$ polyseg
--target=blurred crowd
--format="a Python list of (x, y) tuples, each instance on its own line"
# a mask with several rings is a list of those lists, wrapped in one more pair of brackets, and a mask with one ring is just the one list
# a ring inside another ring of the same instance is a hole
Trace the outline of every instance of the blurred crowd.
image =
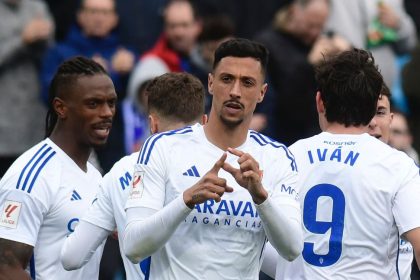
[[(232, 37), (243, 37), (256, 40), (264, 44), (270, 51), (267, 80), (269, 88), (265, 101), (258, 107), (252, 122), (252, 128), (288, 145), (299, 139), (320, 133), (314, 100), (317, 88), (313, 68), (323, 57), (354, 47), (367, 49), (372, 52), (391, 92), (394, 115), (392, 123), (390, 145), (406, 152), (418, 163), (417, 152), (420, 148), (420, 49), (417, 30), (420, 30), (420, 2), (413, 0), (266, 0), (262, 1), (248, 0), (152, 0), (81, 0), (77, 1), (29, 0), (0, 0), (0, 177), (19, 155), (44, 137), (46, 106), (49, 101), (48, 86), (59, 64), (70, 57), (81, 55), (94, 59), (109, 72), (118, 94), (117, 113), (107, 147), (96, 151), (92, 159), (106, 173), (120, 157), (138, 150), (149, 134), (145, 89), (148, 81), (167, 72), (189, 72), (199, 78), (206, 87), (213, 60), (213, 53), (219, 44)], [(100, 279), (113, 279), (119, 265), (114, 261), (117, 251), (108, 261), (105, 253), (103, 261), (111, 272), (104, 272)], [(206, 112), (210, 109), (211, 94), (207, 93)]]

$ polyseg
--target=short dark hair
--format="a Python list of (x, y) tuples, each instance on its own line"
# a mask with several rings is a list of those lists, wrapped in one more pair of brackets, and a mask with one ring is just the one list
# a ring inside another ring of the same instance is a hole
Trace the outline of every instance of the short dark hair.
[(227, 41), (223, 43), (216, 49), (214, 57), (213, 70), (215, 69), (222, 58), (231, 56), (232, 57), (239, 57), (243, 58), (246, 57), (250, 57), (254, 58), (259, 61), (260, 61), (263, 74), (265, 74), (266, 68), (268, 61), (268, 56), (269, 52), (265, 46), (257, 42), (242, 38), (235, 38)]
[(65, 61), (59, 66), (50, 84), (48, 100), (48, 111), (46, 117), (46, 125), (45, 136), (49, 138), (57, 122), (58, 117), (53, 107), (53, 102), (56, 97), (62, 97), (67, 94), (72, 87), (76, 84), (78, 78), (85, 76), (91, 76), (100, 74), (109, 75), (102, 66), (91, 59), (81, 56), (76, 56)]
[(325, 107), (325, 114), (328, 122), (336, 122), (347, 126), (353, 126), (368, 125), (371, 119), (374, 117), (379, 96), (384, 82), (382, 77), (375, 63), (373, 56), (369, 52), (359, 49), (353, 49), (325, 59), (316, 68), (316, 78), (323, 103)]
[(172, 120), (181, 121), (185, 123), (191, 123), (199, 120), (204, 113), (205, 90), (203, 84), (197, 78), (190, 74), (186, 73), (166, 73), (150, 81), (147, 87), (148, 103), (148, 107), (149, 111), (155, 111), (162, 117)]
[(388, 86), (384, 83), (383, 83), (380, 94), (380, 96), (386, 96), (391, 103), (391, 99), (392, 95), (390, 90)]

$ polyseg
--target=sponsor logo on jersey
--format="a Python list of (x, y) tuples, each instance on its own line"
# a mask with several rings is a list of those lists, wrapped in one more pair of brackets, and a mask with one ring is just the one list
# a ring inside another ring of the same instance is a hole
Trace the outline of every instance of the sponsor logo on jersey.
[(71, 199), (71, 201), (82, 200), (82, 197), (78, 194), (76, 190), (73, 190), (71, 197), (70, 201)]
[(16, 228), (17, 226), (22, 206), (21, 202), (11, 201), (7, 200), (4, 204), (2, 215), (1, 214), (0, 226), (11, 228)]
[(258, 213), (252, 202), (248, 201), (223, 200), (223, 199), (218, 203), (213, 200), (208, 200), (201, 204), (197, 204), (194, 208), (194, 210), (185, 220), (186, 223), (197, 224), (210, 224), (214, 226), (223, 226), (241, 228), (255, 231), (259, 231), (262, 227), (262, 223)]
[(69, 232), (69, 234), (73, 233), (76, 227), (79, 222), (79, 218), (73, 218), (70, 220), (69, 221), (67, 225), (67, 228)]
[(144, 186), (143, 181), (145, 172), (143, 170), (139, 170), (137, 169), (134, 171), (132, 183), (132, 188), (129, 195), (129, 199), (134, 199), (136, 200), (141, 198), (144, 190)]
[(195, 165), (194, 165), (185, 172), (182, 174), (185, 176), (196, 177), (200, 177), (200, 175)]

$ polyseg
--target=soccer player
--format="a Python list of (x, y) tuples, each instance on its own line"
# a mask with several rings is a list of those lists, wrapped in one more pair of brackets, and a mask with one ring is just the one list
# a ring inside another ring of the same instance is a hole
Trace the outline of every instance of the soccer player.
[[(415, 214), (420, 212), (420, 182), (419, 169), (409, 157), (369, 135), (369, 124), (374, 116), (383, 81), (371, 55), (365, 51), (355, 49), (341, 54), (325, 61), (316, 69), (316, 77), (319, 87), (316, 97), (316, 104), (322, 133), (307, 139), (300, 140), (290, 147), (296, 158), (300, 174), (299, 186), (301, 186), (300, 198), (302, 205), (304, 232), (304, 248), (301, 257), (294, 263), (286, 276), (282, 275), (285, 270), (277, 266), (276, 279), (400, 279), (397, 264), (400, 235), (414, 246), (416, 257), (420, 255), (420, 216)], [(374, 136), (386, 136), (383, 130)]]
[[(73, 234), (68, 238), (63, 246), (61, 258), (64, 268), (68, 270), (77, 269), (86, 264), (97, 248), (116, 227), (120, 234), (118, 241), (122, 253), (123, 243), (122, 235), (126, 221), (126, 217), (124, 208), (130, 189), (129, 185), (133, 180), (132, 174), (139, 155), (139, 151), (123, 158), (115, 164), (111, 170), (105, 175), (101, 184), (101, 189), (95, 202), (81, 221)], [(205, 122), (206, 118), (204, 114), (205, 90), (201, 82), (192, 75), (185, 73), (167, 73), (152, 80), (147, 87), (149, 118), (151, 133), (157, 133), (182, 128), (188, 125)], [(139, 265), (132, 263), (122, 254), (127, 279), (147, 279), (149, 259)]]
[(6, 279), (25, 279), (29, 277), (24, 271), (28, 266), (32, 279), (98, 279), (101, 250), (99, 250), (89, 263), (83, 269), (67, 273), (62, 267), (59, 257), (61, 248), (67, 236), (73, 232), (81, 216), (89, 207), (99, 189), (101, 175), (88, 161), (92, 148), (102, 146), (106, 143), (112, 124), (117, 96), (112, 82), (105, 70), (98, 64), (92, 60), (81, 57), (76, 57), (61, 63), (50, 85), (49, 108), (47, 116), (46, 139), (24, 153), (14, 162), (0, 182), (0, 206), (2, 210), (0, 222), (0, 275)]
[[(385, 143), (389, 143), (390, 138), (391, 134), (391, 129), (392, 123), (394, 119), (394, 113), (391, 112), (391, 107), (390, 102), (391, 94), (387, 86), (384, 84), (377, 104), (377, 108), (376, 113), (374, 117), (371, 121), (369, 125), (369, 134), (379, 139)], [(398, 268), (400, 279), (406, 280), (410, 279), (411, 272), (413, 259), (413, 248), (411, 244), (405, 240), (400, 238), (398, 261)]]
[(133, 176), (133, 185), (126, 204), (127, 222), (124, 235), (124, 252), (135, 263), (151, 255), (150, 279), (258, 279), (261, 257), (267, 238), (284, 258), (291, 260), (298, 256), (302, 248), (300, 213), (296, 186), (297, 174), (294, 159), (286, 147), (260, 134), (248, 129), (256, 105), (263, 100), (267, 87), (264, 81), (265, 69), (267, 62), (267, 49), (260, 44), (244, 39), (232, 39), (221, 44), (216, 50), (213, 71), (209, 74), (208, 87), (213, 97), (209, 120), (204, 126), (197, 125), (183, 129), (151, 136), (141, 150)]

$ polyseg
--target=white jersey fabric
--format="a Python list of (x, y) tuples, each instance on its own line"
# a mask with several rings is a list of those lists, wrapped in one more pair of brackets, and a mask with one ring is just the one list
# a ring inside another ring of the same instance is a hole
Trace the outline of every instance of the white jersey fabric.
[(109, 231), (113, 231), (117, 229), (119, 236), (118, 240), (121, 254), (124, 264), (127, 280), (148, 279), (149, 263), (150, 259), (144, 261), (139, 264), (134, 264), (127, 258), (123, 252), (123, 239), (121, 235), (124, 231), (126, 221), (125, 206), (130, 189), (134, 167), (137, 161), (139, 152), (124, 157), (117, 162), (113, 167), (104, 177), (101, 183), (101, 189), (98, 194), (95, 202), (86, 214), (82, 219), (92, 224), (100, 227)]
[(29, 268), (32, 279), (67, 279), (71, 280), (84, 279), (98, 279), (99, 267), (103, 246), (95, 254), (87, 265), (79, 270), (69, 272), (64, 270), (59, 259), (61, 248), (67, 236), (73, 232), (80, 218), (92, 203), (98, 190), (101, 177), (100, 173), (88, 162), (87, 167), (87, 173), (83, 172), (70, 157), (48, 138), (27, 151), (16, 160), (0, 181), (0, 206), (2, 210), (0, 222), (0, 238), (11, 240), (30, 245), (34, 247), (34, 254), (30, 262)]
[(392, 148), (367, 134), (357, 135), (340, 135), (323, 132), (313, 137), (298, 141), (289, 148), (295, 156), (299, 171), (300, 198), (302, 205), (304, 236), (304, 247), (302, 255), (290, 265), (279, 259), (275, 279), (399, 279), (397, 263), (400, 235), (410, 230), (420, 226), (420, 182), (419, 169), (407, 155)]
[[(262, 260), (262, 255), (267, 238), (259, 215), (248, 191), (240, 186), (229, 173), (220, 168), (218, 176), (227, 180), (227, 184), (235, 190), (231, 193), (225, 193), (220, 203), (210, 200), (196, 206), (178, 227), (164, 246), (153, 254), (151, 261), (150, 279), (257, 279)], [(184, 190), (192, 186), (213, 167), (224, 152), (208, 141), (205, 135), (203, 126), (197, 124), (191, 127), (155, 135), (149, 138), (144, 145), (138, 160), (139, 173), (134, 175), (133, 189), (128, 199), (126, 208), (139, 207), (148, 210), (159, 210), (181, 195)], [(236, 149), (249, 153), (257, 161), (262, 172), (262, 184), (276, 204), (281, 206), (285, 205), (299, 209), (295, 185), (297, 178), (296, 167), (293, 157), (285, 146), (253, 131), (249, 131), (245, 143)], [(228, 153), (226, 162), (238, 169), (237, 157)]]

